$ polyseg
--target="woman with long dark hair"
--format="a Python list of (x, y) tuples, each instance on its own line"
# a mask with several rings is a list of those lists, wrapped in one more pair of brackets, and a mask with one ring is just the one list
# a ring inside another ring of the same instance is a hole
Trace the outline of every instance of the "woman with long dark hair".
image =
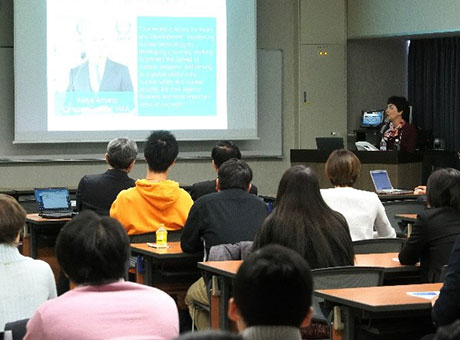
[(277, 195), (275, 208), (271, 215), (267, 217), (265, 221), (256, 234), (253, 247), (254, 250), (262, 247), (267, 244), (276, 243), (295, 250), (307, 260), (312, 269), (354, 264), (354, 253), (350, 234), (346, 220), (341, 214), (333, 210), (326, 204), (321, 195), (318, 180), (312, 169), (301, 165), (291, 167), (285, 172), (280, 182)]

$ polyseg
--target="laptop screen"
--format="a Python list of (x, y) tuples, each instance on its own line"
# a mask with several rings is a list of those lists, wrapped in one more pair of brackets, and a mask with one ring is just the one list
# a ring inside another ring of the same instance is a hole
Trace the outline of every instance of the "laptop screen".
[(383, 123), (385, 112), (384, 110), (370, 110), (366, 111), (362, 111), (362, 116), (361, 127), (377, 127)]
[(67, 209), (71, 208), (70, 207), (70, 202), (69, 193), (66, 188), (48, 188), (44, 189), (34, 189), (35, 195), (36, 201), (37, 201), (41, 210)]
[(386, 190), (392, 190), (393, 188), (386, 170), (378, 170), (374, 171), (371, 171), (370, 173), (377, 191)]

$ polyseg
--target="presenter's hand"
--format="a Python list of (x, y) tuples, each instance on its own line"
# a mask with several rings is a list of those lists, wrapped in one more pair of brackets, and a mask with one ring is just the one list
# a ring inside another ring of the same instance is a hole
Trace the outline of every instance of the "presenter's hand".
[(426, 186), (416, 186), (418, 187), (414, 188), (414, 194), (417, 195), (426, 195)]

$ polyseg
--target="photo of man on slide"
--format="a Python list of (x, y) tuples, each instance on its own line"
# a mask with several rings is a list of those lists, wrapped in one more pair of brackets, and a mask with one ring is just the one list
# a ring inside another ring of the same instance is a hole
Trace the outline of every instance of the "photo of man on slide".
[(134, 90), (128, 67), (107, 57), (108, 43), (103, 30), (93, 25), (88, 25), (84, 34), (84, 51), (81, 52), (81, 63), (70, 70), (65, 106), (72, 111), (87, 111), (88, 108), (103, 112), (126, 112), (132, 110), (134, 106)]

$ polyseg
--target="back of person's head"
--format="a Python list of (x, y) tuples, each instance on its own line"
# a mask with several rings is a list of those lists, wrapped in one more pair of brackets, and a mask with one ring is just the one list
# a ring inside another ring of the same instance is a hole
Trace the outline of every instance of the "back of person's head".
[(14, 244), (19, 233), (25, 224), (26, 212), (14, 198), (10, 196), (4, 194), (0, 194), (0, 244)]
[(251, 169), (245, 161), (237, 159), (230, 159), (222, 164), (219, 168), (218, 173), (218, 181), (220, 190), (224, 190), (228, 189), (237, 188), (245, 190), (249, 190), (248, 189), (253, 177), (253, 174)]
[(311, 272), (308, 264), (299, 254), (292, 250), (278, 245), (269, 245), (254, 252), (245, 260), (239, 269), (235, 278), (233, 288), (234, 301), (246, 326), (287, 326), (300, 327), (306, 318), (310, 316), (313, 285)]
[(343, 149), (338, 150), (334, 150), (329, 156), (325, 166), (326, 174), (330, 181), (332, 185), (342, 187), (349, 187), (353, 186), (360, 172), (361, 164), (359, 160), (353, 152)]
[(436, 333), (432, 340), (456, 340), (460, 339), (460, 319), (455, 321), (449, 325), (446, 325), (438, 328)]
[(343, 265), (352, 265), (354, 260), (354, 253), (351, 238), (346, 220), (341, 214), (333, 210), (326, 204), (321, 195), (318, 180), (312, 169), (301, 165), (296, 165), (287, 170), (284, 174), (280, 182), (273, 212), (269, 215), (256, 233), (252, 249), (258, 249), (268, 244), (275, 243), (280, 244), (296, 251), (306, 259), (315, 259), (309, 264), (314, 268), (319, 268)]
[(232, 158), (241, 159), (241, 153), (237, 145), (230, 141), (221, 141), (212, 149), (211, 156), (216, 167), (219, 168), (223, 163)]
[(83, 284), (98, 285), (116, 281), (124, 277), (128, 262), (130, 251), (130, 245), (128, 236), (125, 230), (117, 220), (109, 217), (101, 217), (89, 210), (85, 210), (66, 224), (62, 229), (58, 237), (56, 245), (56, 253), (57, 259), (63, 271), (66, 273), (70, 280), (77, 284)]
[(173, 163), (177, 157), (178, 153), (178, 144), (174, 135), (168, 131), (160, 130), (158, 131), (153, 131), (148, 138), (145, 144), (144, 149), (144, 155), (147, 162), (150, 170), (158, 173), (162, 172), (166, 172)]
[(135, 141), (129, 138), (117, 138), (110, 141), (107, 146), (107, 160), (111, 167), (124, 170), (128, 169), (131, 164), (136, 158), (138, 153), (138, 149), (137, 145)]
[(438, 208), (439, 207), (452, 207), (460, 210), (460, 171), (452, 168), (447, 168), (438, 170), (432, 173), (428, 179), (427, 186), (427, 202), (430, 207)]
[(188, 332), (183, 334), (174, 340), (243, 340), (242, 336), (237, 333), (225, 331), (217, 330), (203, 330), (205, 331), (192, 332)]
[(398, 112), (403, 112), (402, 114), (402, 118), (407, 122), (409, 121), (409, 117), (410, 113), (409, 103), (405, 97), (401, 96), (392, 96), (388, 98), (387, 103), (388, 104), (392, 104), (396, 107)]

